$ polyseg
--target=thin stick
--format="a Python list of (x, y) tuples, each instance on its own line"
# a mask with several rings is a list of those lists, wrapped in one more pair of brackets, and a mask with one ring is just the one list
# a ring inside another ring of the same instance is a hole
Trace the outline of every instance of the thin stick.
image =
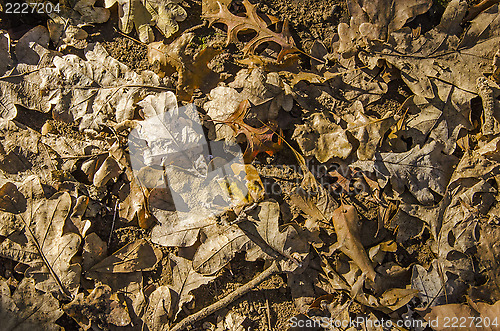
[(217, 311), (222, 308), (227, 306), (248, 292), (268, 278), (276, 273), (281, 272), (276, 261), (273, 261), (272, 265), (269, 267), (256, 277), (244, 285), (240, 287), (222, 299), (207, 307), (185, 318), (175, 325), (170, 331), (178, 331), (185, 330), (189, 326), (209, 316)]
[(468, 15), (465, 17), (464, 21), (470, 21), (477, 17), (480, 13), (486, 10), (492, 6), (500, 2), (500, 0), (485, 0), (475, 5), (471, 7), (470, 7)]
[(110, 234), (108, 240), (108, 248), (110, 245), (112, 237), (112, 233), (114, 230), (114, 228), (116, 220), (117, 213), (117, 209), (119, 205), (119, 201), (117, 200), (115, 204), (114, 213), (111, 227)]

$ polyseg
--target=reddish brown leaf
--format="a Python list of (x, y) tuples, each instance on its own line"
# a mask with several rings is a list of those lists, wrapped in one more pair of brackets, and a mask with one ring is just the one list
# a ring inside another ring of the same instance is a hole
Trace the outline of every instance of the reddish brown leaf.
[(244, 163), (250, 163), (259, 153), (264, 152), (272, 156), (276, 150), (280, 149), (282, 145), (281, 129), (277, 135), (278, 130), (276, 123), (271, 123), (258, 128), (253, 127), (244, 122), (244, 119), (248, 112), (251, 103), (247, 100), (243, 100), (240, 104), (237, 110), (224, 122), (234, 130), (236, 136), (243, 134), (245, 135), (247, 142), (247, 147), (244, 153)]

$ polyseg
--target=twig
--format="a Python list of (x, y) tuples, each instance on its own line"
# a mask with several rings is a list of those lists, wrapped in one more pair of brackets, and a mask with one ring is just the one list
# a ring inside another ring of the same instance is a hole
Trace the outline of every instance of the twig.
[(116, 223), (117, 210), (119, 203), (118, 199), (115, 204), (114, 213), (111, 227), (110, 234), (108, 240), (108, 248), (110, 245), (112, 237), (112, 232), (114, 231), (115, 221)]
[(265, 280), (276, 273), (281, 272), (276, 261), (273, 261), (272, 265), (265, 270), (260, 274), (249, 282), (234, 291), (222, 299), (207, 307), (185, 318), (175, 325), (170, 331), (178, 331), (185, 330), (189, 326), (212, 314), (220, 309), (225, 307), (251, 290)]
[(264, 295), (266, 303), (266, 313), (267, 317), (268, 329), (270, 331), (272, 331), (271, 314), (271, 312), (268, 297), (265, 291), (264, 294)]
[(193, 32), (198, 29), (205, 27), (207, 25), (207, 21), (205, 19), (202, 24), (197, 25), (185, 30), (183, 33), (188, 33)]
[(468, 15), (465, 17), (464, 21), (470, 21), (477, 17), (480, 13), (486, 10), (492, 6), (498, 3), (500, 3), (500, 0), (485, 0), (475, 5), (470, 8), (469, 11)]

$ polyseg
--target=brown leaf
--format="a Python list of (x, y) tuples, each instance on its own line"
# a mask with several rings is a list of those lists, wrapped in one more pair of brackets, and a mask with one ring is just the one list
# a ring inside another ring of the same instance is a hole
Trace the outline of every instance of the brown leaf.
[(149, 44), (148, 49), (148, 61), (153, 64), (157, 62), (159, 65), (159, 76), (169, 75), (176, 71), (178, 72), (177, 98), (182, 101), (191, 101), (194, 90), (199, 88), (205, 93), (207, 93), (218, 84), (220, 75), (209, 69), (207, 65), (220, 51), (207, 47), (197, 53), (193, 56), (187, 55), (186, 49), (194, 37), (194, 33), (185, 33), (168, 45), (163, 44), (163, 42), (157, 42)]
[(103, 329), (107, 329), (109, 324), (117, 326), (125, 326), (130, 324), (131, 320), (130, 316), (126, 308), (119, 302), (111, 298), (113, 293), (109, 286), (100, 284), (86, 297), (85, 297), (84, 293), (79, 293), (72, 302), (63, 306), (63, 310), (79, 324), (84, 330), (89, 330), (93, 325)]
[(0, 316), (2, 323), (1, 329), (6, 330), (13, 330), (24, 331), (37, 330), (56, 331), (61, 329), (55, 322), (64, 313), (59, 307), (59, 302), (50, 293), (41, 294), (36, 291), (33, 280), (29, 278), (24, 278), (17, 287), (16, 291), (11, 295), (8, 283), (2, 278), (0, 278)]
[(161, 258), (162, 255), (160, 250), (153, 248), (145, 239), (141, 239), (128, 244), (120, 249), (112, 255), (93, 266), (89, 271), (89, 273), (130, 273), (138, 271), (149, 271), (153, 269)]
[(335, 211), (332, 218), (342, 252), (352, 259), (361, 270), (371, 281), (375, 281), (377, 275), (367, 254), (361, 242), (358, 225), (359, 219), (355, 207), (348, 205), (343, 205), (338, 208)]
[(275, 151), (281, 148), (282, 142), (281, 133), (277, 134), (276, 132), (278, 129), (275, 124), (271, 123), (260, 128), (255, 128), (245, 123), (244, 119), (249, 109), (250, 105), (249, 101), (247, 100), (241, 102), (238, 108), (224, 123), (230, 126), (235, 131), (235, 135), (244, 134), (248, 145), (243, 155), (245, 163), (250, 163), (259, 153), (264, 152), (270, 155), (273, 155)]
[[(451, 326), (453, 330), (474, 331), (493, 331), (498, 330), (498, 319), (500, 315), (500, 301), (497, 301), (495, 304), (491, 305), (481, 302), (475, 302), (469, 301), (469, 304), (450, 304), (431, 307), (430, 311), (425, 313), (424, 318), (429, 322), (432, 329), (436, 331), (449, 330)], [(454, 320), (457, 320), (456, 326), (452, 326)]]
[(226, 6), (219, 4), (219, 12), (216, 14), (206, 14), (202, 16), (210, 21), (210, 26), (216, 23), (222, 23), (227, 25), (227, 46), (232, 42), (238, 42), (238, 35), (239, 31), (252, 30), (258, 34), (249, 41), (243, 49), (245, 55), (254, 53), (257, 48), (264, 43), (273, 42), (279, 45), (281, 49), (277, 57), (277, 61), (281, 62), (287, 54), (299, 51), (295, 46), (293, 39), (288, 29), (288, 22), (285, 18), (281, 32), (277, 33), (269, 29), (267, 24), (257, 13), (256, 5), (252, 5), (248, 0), (243, 0), (246, 11), (246, 16), (236, 16), (231, 13)]

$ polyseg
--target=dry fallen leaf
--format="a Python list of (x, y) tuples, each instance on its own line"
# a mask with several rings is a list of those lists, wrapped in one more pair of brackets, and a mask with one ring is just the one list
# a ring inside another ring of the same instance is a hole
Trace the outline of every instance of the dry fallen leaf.
[(366, 276), (374, 283), (377, 275), (367, 254), (362, 245), (359, 233), (359, 219), (355, 207), (348, 205), (342, 205), (334, 211), (332, 218), (339, 243), (339, 247), (342, 251), (345, 254), (352, 259)]
[(192, 262), (184, 258), (171, 255), (169, 257), (171, 262), (172, 274), (172, 284), (168, 286), (173, 291), (172, 306), (174, 319), (176, 319), (184, 304), (186, 304), (192, 301), (194, 297), (190, 292), (210, 282), (215, 279), (215, 276), (208, 276), (202, 275), (193, 270)]
[(279, 204), (273, 200), (268, 200), (259, 203), (255, 208), (247, 212), (248, 220), (244, 221), (238, 223), (238, 227), (250, 238), (255, 245), (251, 250), (247, 251), (247, 259), (252, 261), (258, 258), (263, 258), (267, 260), (277, 260), (280, 266), (282, 271), (292, 272), (298, 269), (303, 270), (306, 268), (309, 254), (309, 243), (303, 238), (300, 235), (294, 227), (290, 225), (284, 227), (283, 232), (280, 231), (279, 223), (280, 211)]
[(284, 21), (281, 32), (277, 33), (269, 29), (267, 24), (257, 13), (256, 5), (251, 4), (248, 0), (243, 0), (246, 11), (245, 17), (233, 15), (224, 4), (219, 3), (219, 12), (215, 14), (206, 13), (203, 17), (207, 19), (211, 25), (218, 23), (226, 24), (228, 29), (227, 34), (227, 45), (238, 40), (238, 32), (245, 30), (251, 30), (256, 32), (256, 36), (247, 43), (243, 49), (245, 55), (251, 54), (255, 52), (257, 47), (266, 42), (274, 42), (282, 48), (277, 56), (277, 61), (281, 62), (287, 54), (293, 53), (298, 51), (291, 35), (288, 29), (288, 20)]
[(178, 72), (177, 95), (178, 99), (184, 101), (191, 101), (193, 92), (198, 88), (206, 93), (216, 86), (219, 81), (219, 75), (207, 67), (208, 63), (221, 52), (210, 47), (204, 48), (193, 56), (188, 55), (186, 49), (193, 39), (195, 35), (194, 33), (185, 33), (168, 45), (161, 42), (152, 43), (148, 45), (148, 59), (151, 64), (159, 63), (159, 76), (170, 75), (176, 71)]
[(152, 246), (145, 239), (141, 239), (128, 244), (120, 249), (112, 255), (92, 266), (87, 274), (113, 273), (130, 273), (138, 271), (149, 271), (155, 268), (156, 264), (161, 260), (162, 254), (160, 250)]
[(17, 285), (16, 289), (12, 295), (8, 283), (2, 278), (0, 278), (0, 317), (2, 321), (2, 328), (5, 330), (17, 330), (21, 331), (38, 330), (42, 330), (53, 331), (60, 330), (60, 327), (54, 322), (63, 315), (63, 311), (59, 307), (59, 302), (49, 293), (40, 294), (35, 288), (33, 279), (25, 278)]
[(443, 146), (433, 140), (422, 147), (417, 146), (409, 151), (404, 153), (376, 153), (373, 161), (358, 161), (350, 165), (353, 168), (359, 168), (364, 171), (369, 172), (374, 172), (379, 179), (379, 182), (383, 188), (390, 181), (393, 189), (401, 195), (406, 187), (415, 196), (420, 203), (429, 205), (435, 202), (433, 192), (444, 196), (447, 184), (451, 176), (452, 170), (450, 166), (456, 162), (456, 157), (442, 154)]
[(120, 30), (127, 34), (131, 32), (134, 26), (142, 42), (147, 43), (154, 41), (154, 34), (151, 26), (155, 25), (163, 34), (167, 38), (179, 30), (177, 21), (182, 21), (186, 19), (187, 15), (186, 11), (178, 4), (181, 1), (175, 0), (162, 1), (154, 0), (145, 2), (138, 0), (105, 0), (105, 7), (109, 8), (118, 2), (119, 24)]
[(433, 330), (439, 331), (451, 329), (447, 322), (448, 321), (459, 321), (459, 324), (452, 329), (457, 330), (476, 330), (491, 331), (498, 330), (500, 311), (500, 301), (498, 301), (492, 305), (482, 302), (473, 302), (469, 300), (468, 304), (451, 304), (436, 306), (432, 307), (430, 311), (425, 313), (424, 317), (430, 324)]
[(97, 285), (87, 297), (84, 293), (80, 293), (69, 303), (63, 306), (64, 312), (74, 319), (84, 330), (99, 328), (108, 328), (112, 325), (122, 327), (129, 325), (131, 321), (130, 315), (124, 306), (119, 301), (112, 299), (112, 292), (110, 287), (106, 285)]
[[(133, 72), (126, 66), (111, 57), (100, 44), (93, 44), (86, 49), (85, 54), (86, 60), (72, 54), (54, 57), (43, 67), (30, 71), (24, 75), (9, 78), (0, 82), (0, 89), (8, 98), (9, 102), (46, 113), (51, 112), (54, 118), (66, 122), (80, 121), (80, 129), (92, 128), (97, 129), (108, 120), (119, 122), (134, 118), (133, 106), (139, 97), (147, 95), (148, 87), (159, 86), (159, 78), (153, 73), (149, 71), (143, 71), (140, 75)], [(40, 45), (38, 49), (44, 50)]]
[(312, 115), (307, 119), (305, 124), (297, 126), (293, 134), (292, 138), (296, 140), (305, 156), (315, 156), (319, 162), (323, 163), (335, 157), (346, 159), (352, 151), (352, 147), (348, 139), (345, 130), (339, 125), (326, 118), (325, 114), (317, 113)]

